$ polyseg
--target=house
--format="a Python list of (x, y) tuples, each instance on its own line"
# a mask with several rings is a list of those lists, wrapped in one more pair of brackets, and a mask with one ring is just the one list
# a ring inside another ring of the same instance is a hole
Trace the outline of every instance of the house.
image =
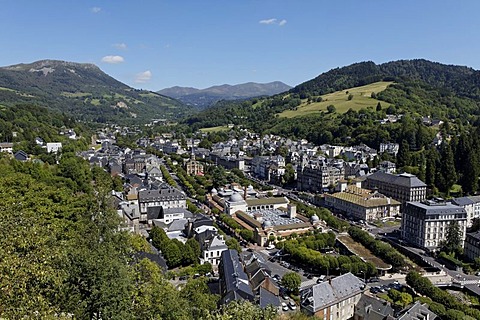
[(427, 304), (422, 304), (418, 301), (416, 301), (411, 307), (406, 310), (402, 311), (400, 316), (397, 317), (397, 320), (432, 320), (439, 319), (439, 317), (433, 312), (429, 310)]
[(255, 296), (250, 286), (248, 277), (244, 270), (237, 251), (230, 249), (222, 252), (220, 264), (219, 266), (220, 292), (221, 297), (220, 302), (222, 304), (227, 304), (232, 301), (242, 301), (240, 300), (254, 301)]
[(365, 287), (365, 283), (351, 273), (347, 273), (330, 280), (315, 285), (300, 292), (301, 310), (308, 315), (322, 318), (320, 319), (339, 320), (345, 320), (353, 318), (355, 311), (355, 307), (359, 302)]
[(355, 311), (353, 320), (387, 320), (394, 319), (393, 317), (394, 311), (390, 304), (386, 301), (382, 300), (363, 294), (355, 307)]
[(203, 264), (208, 262), (214, 267), (218, 266), (220, 263), (221, 256), (224, 251), (229, 250), (222, 235), (218, 235), (216, 231), (213, 232), (208, 230), (197, 236), (200, 244), (200, 248), (202, 252), (200, 263)]
[[(170, 208), (162, 206), (151, 206), (147, 208), (147, 215), (146, 219), (148, 224), (152, 224), (153, 220), (166, 224), (170, 224), (175, 220), (182, 219), (186, 219), (193, 218), (193, 214), (185, 208), (177, 207)], [(140, 220), (143, 222), (146, 220)]]
[(28, 154), (22, 150), (20, 150), (15, 153), (14, 157), (16, 160), (24, 162), (24, 161), (28, 161), (29, 159)]
[(5, 142), (1, 143), (0, 144), (0, 152), (4, 152), (6, 153), (13, 154), (13, 143)]
[(46, 148), (48, 153), (56, 153), (62, 149), (62, 143), (58, 142), (54, 142), (52, 143), (48, 143), (46, 144)]

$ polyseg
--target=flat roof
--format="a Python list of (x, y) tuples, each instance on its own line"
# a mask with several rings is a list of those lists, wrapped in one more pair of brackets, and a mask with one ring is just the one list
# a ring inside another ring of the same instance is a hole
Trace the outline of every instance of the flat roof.
[(269, 197), (271, 198), (252, 199), (248, 199), (248, 198), (244, 201), (246, 201), (248, 206), (266, 205), (275, 204), (287, 204), (290, 202), (284, 197), (278, 197), (280, 198), (273, 197)]

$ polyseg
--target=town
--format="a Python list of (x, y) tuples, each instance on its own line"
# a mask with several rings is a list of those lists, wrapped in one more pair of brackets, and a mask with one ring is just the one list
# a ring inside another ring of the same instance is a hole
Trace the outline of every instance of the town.
[[(349, 147), (330, 145), (315, 145), (305, 140), (296, 141), (273, 135), (264, 135), (242, 130), (242, 138), (235, 138), (231, 131), (228, 140), (212, 144), (210, 148), (201, 147), (205, 133), (199, 133), (193, 138), (175, 137), (175, 133), (162, 134), (154, 138), (141, 137), (136, 140), (134, 149), (117, 145), (117, 137), (136, 137), (141, 131), (113, 125), (98, 131), (92, 148), (76, 153), (94, 166), (102, 168), (113, 177), (121, 178), (123, 188), (111, 191), (111, 200), (123, 222), (123, 229), (149, 240), (151, 249), (141, 255), (157, 263), (171, 283), (181, 287), (191, 278), (207, 277), (211, 292), (220, 296), (220, 304), (248, 300), (264, 308), (271, 306), (285, 313), (300, 311), (306, 314), (331, 319), (374, 319), (407, 319), (409, 314), (424, 319), (433, 319), (437, 316), (426, 303), (411, 298), (419, 291), (408, 277), (409, 270), (419, 272), (438, 288), (451, 288), (476, 296), (480, 295), (480, 278), (475, 274), (480, 258), (480, 234), (478, 230), (480, 214), (480, 196), (456, 197), (449, 200), (428, 197), (427, 185), (413, 174), (398, 173), (394, 162), (380, 159), (384, 156), (393, 160), (399, 151), (397, 143), (383, 143), (377, 151), (365, 145)], [(13, 154), (13, 143), (0, 143), (1, 151), (12, 155), (17, 161), (30, 161), (28, 155), (21, 150)], [(53, 154), (62, 151), (62, 143), (46, 143), (38, 136), (34, 143)], [(467, 265), (445, 253), (445, 245), (453, 245), (455, 250), (463, 250)], [(59, 132), (70, 140), (78, 139), (72, 129)]]

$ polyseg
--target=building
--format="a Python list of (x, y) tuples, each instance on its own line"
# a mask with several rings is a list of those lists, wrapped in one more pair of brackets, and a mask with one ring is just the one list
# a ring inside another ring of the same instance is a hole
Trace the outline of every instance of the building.
[(147, 208), (147, 220), (148, 224), (152, 224), (153, 220), (166, 224), (170, 224), (175, 220), (182, 219), (193, 218), (193, 214), (185, 208), (181, 207), (172, 207), (170, 208), (162, 206), (152, 206)]
[(325, 194), (325, 204), (335, 210), (340, 211), (356, 219), (361, 220), (369, 221), (392, 217), (400, 214), (400, 202), (397, 201), (378, 192), (360, 188), (353, 186), (349, 186), (345, 191), (332, 194)]
[(456, 221), (460, 227), (462, 243), (465, 239), (467, 216), (466, 210), (461, 207), (449, 202), (439, 202), (431, 200), (425, 200), (421, 202), (407, 202), (403, 213), (401, 230), (403, 239), (418, 247), (433, 251), (437, 250), (446, 237), (449, 224)]
[(254, 157), (251, 161), (251, 172), (258, 178), (262, 180), (271, 181), (280, 181), (281, 177), (285, 174), (285, 158), (279, 155), (274, 156), (258, 156)]
[(398, 143), (394, 143), (388, 142), (386, 143), (380, 143), (380, 153), (385, 153), (385, 152), (394, 156), (396, 156), (399, 150), (399, 145)]
[(464, 208), (467, 213), (467, 228), (471, 227), (473, 223), (473, 219), (475, 218), (479, 218), (480, 216), (480, 211), (476, 208), (479, 207), (480, 201), (479, 197), (459, 197), (461, 198), (456, 198), (452, 199), (452, 203)]
[(217, 231), (212, 232), (208, 232), (211, 230), (206, 230), (206, 231), (196, 236), (196, 237), (200, 244), (200, 248), (202, 252), (202, 255), (200, 259), (200, 264), (210, 263), (214, 268), (220, 264), (221, 256), (224, 251), (229, 250), (222, 235), (216, 235)]
[(195, 159), (195, 155), (192, 148), (191, 158), (185, 163), (185, 170), (188, 175), (203, 175), (204, 171), (204, 167), (203, 164)]
[(140, 209), (141, 216), (141, 220), (146, 221), (147, 219), (147, 207), (163, 207), (164, 209), (171, 208), (186, 208), (186, 195), (181, 191), (177, 189), (166, 184), (162, 184), (158, 190), (142, 190), (138, 192), (138, 198)]
[(325, 165), (317, 165), (311, 164), (304, 167), (297, 172), (297, 189), (300, 191), (305, 191), (317, 193), (321, 193), (324, 189), (337, 184), (339, 180), (343, 179), (345, 175), (345, 171), (343, 165), (339, 166)]
[(220, 302), (222, 304), (227, 304), (232, 301), (246, 300), (254, 302), (255, 296), (250, 286), (248, 277), (244, 270), (237, 251), (230, 249), (229, 250), (223, 251), (221, 255), (221, 259), (219, 267), (219, 277), (220, 293), (221, 297)]
[(363, 294), (355, 307), (355, 312), (353, 320), (388, 320), (393, 319), (394, 310), (389, 303), (383, 300)]
[(322, 282), (300, 292), (301, 310), (310, 316), (315, 316), (322, 319), (335, 320), (345, 320), (353, 318), (355, 311), (355, 307), (359, 302), (365, 287), (365, 283), (351, 273), (347, 273), (327, 281)]
[(219, 155), (212, 152), (209, 156), (211, 160), (216, 164), (214, 165), (218, 165), (222, 166), (227, 169), (232, 169), (236, 168), (243, 171), (245, 170), (245, 161), (244, 159), (239, 157), (225, 156)]
[(464, 246), (464, 255), (466, 256), (472, 261), (479, 257), (480, 257), (480, 231), (475, 231), (477, 232), (467, 233), (466, 236)]
[(378, 171), (366, 177), (362, 187), (372, 190), (376, 190), (381, 193), (398, 201), (402, 204), (402, 210), (406, 202), (411, 201), (421, 201), (426, 199), (426, 184), (414, 175), (406, 173), (396, 175)]
[(416, 301), (409, 309), (402, 311), (400, 316), (398, 316), (397, 320), (435, 320), (440, 318), (433, 312), (428, 309), (428, 305), (426, 303), (422, 304), (418, 301)]
[(48, 153), (56, 153), (60, 150), (62, 149), (62, 143), (58, 142), (54, 142), (56, 143), (48, 143), (46, 144), (46, 148)]
[(0, 144), (0, 152), (4, 152), (6, 153), (13, 154), (13, 143), (5, 142), (1, 143)]

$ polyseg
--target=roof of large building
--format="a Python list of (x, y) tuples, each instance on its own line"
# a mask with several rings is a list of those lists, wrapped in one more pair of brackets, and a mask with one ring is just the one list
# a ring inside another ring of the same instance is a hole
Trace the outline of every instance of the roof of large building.
[(222, 279), (225, 285), (225, 289), (226, 295), (223, 300), (226, 304), (232, 300), (230, 299), (238, 299), (239, 296), (245, 299), (249, 297), (253, 298), (254, 295), (250, 286), (247, 274), (244, 272), (242, 264), (240, 261), (238, 253), (236, 250), (228, 249), (230, 250), (223, 251), (221, 256), (222, 272), (224, 279)]
[(467, 237), (475, 238), (474, 239), (476, 240), (480, 240), (480, 230), (478, 231), (465, 234), (467, 235)]
[(312, 287), (304, 290), (300, 293), (301, 297), (302, 306), (315, 312), (326, 307), (342, 301), (350, 297), (361, 293), (365, 286), (364, 282), (359, 279), (351, 273), (346, 273), (331, 280), (323, 282)]
[(285, 204), (285, 205), (289, 203), (288, 199), (284, 197), (268, 197), (270, 198), (265, 198), (257, 199), (259, 198), (251, 199), (246, 199), (247, 205), (249, 206), (268, 205)]
[(405, 211), (411, 206), (423, 209), (426, 215), (437, 214), (466, 214), (465, 209), (461, 207), (450, 202), (436, 202), (432, 200), (426, 200), (421, 202), (407, 202), (407, 205)]
[(182, 199), (187, 199), (184, 193), (177, 189), (172, 187), (167, 187), (163, 186), (157, 190), (143, 190), (139, 191), (139, 202), (146, 201), (164, 201)]
[(413, 187), (426, 187), (427, 185), (417, 177), (415, 175), (404, 173), (397, 175), (387, 173), (378, 171), (368, 176), (367, 175), (367, 180), (382, 181), (390, 184), (412, 188)]
[(353, 186), (349, 186), (345, 192), (341, 192), (325, 196), (338, 199), (352, 203), (364, 207), (370, 207), (368, 208), (377, 207), (391, 205), (400, 205), (400, 202), (393, 199), (385, 196), (377, 192), (373, 192), (370, 190), (360, 188)]
[(475, 203), (471, 197), (459, 197), (461, 198), (456, 198), (452, 199), (452, 203), (453, 203), (459, 206), (464, 206), (471, 205)]

